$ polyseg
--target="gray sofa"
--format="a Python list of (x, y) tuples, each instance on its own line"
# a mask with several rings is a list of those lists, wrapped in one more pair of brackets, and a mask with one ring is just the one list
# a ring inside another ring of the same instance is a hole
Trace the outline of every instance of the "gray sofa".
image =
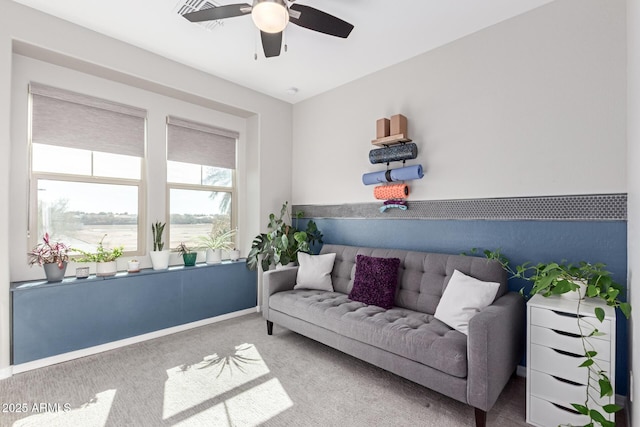
[[(295, 289), (297, 266), (264, 272), (263, 279), (262, 313), (267, 322), (267, 333), (272, 336), (274, 323), (332, 347), (474, 407), (476, 426), (485, 426), (487, 411), (491, 409), (522, 357), (522, 339), (525, 311), (524, 299), (518, 294), (508, 291), (506, 273), (497, 262), (477, 257), (398, 250), (357, 247), (325, 244), (320, 253), (337, 253), (331, 275), (335, 292)], [(498, 282), (500, 287), (493, 303), (474, 316), (469, 323), (469, 337), (436, 319), (433, 315), (454, 269), (483, 281)], [(349, 300), (348, 295), (353, 285), (357, 254), (383, 258), (397, 258), (401, 260), (394, 307), (388, 310), (375, 306)]]

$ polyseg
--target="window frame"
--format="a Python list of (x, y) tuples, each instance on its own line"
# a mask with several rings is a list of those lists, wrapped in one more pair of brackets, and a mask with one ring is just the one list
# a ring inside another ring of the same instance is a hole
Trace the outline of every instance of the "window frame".
[[(138, 191), (137, 251), (125, 251), (122, 256), (143, 256), (146, 252), (146, 239), (147, 235), (146, 226), (147, 214), (146, 210), (147, 180), (146, 164), (147, 156), (148, 114), (147, 110), (88, 94), (30, 81), (28, 93), (28, 114), (27, 137), (28, 146), (27, 153), (28, 159), (27, 236), (28, 247), (33, 247), (39, 243), (42, 236), (38, 236), (38, 183), (39, 179), (94, 184), (108, 184), (136, 186)], [(78, 104), (136, 117), (142, 120), (142, 133), (140, 164), (140, 179), (121, 178), (97, 176), (93, 175), (94, 169), (94, 153), (101, 150), (86, 149), (91, 152), (91, 175), (33, 171), (33, 155), (34, 87), (37, 93), (40, 89), (64, 95), (60, 99), (68, 101), (67, 95), (81, 100)], [(120, 108), (125, 108), (121, 112)]]

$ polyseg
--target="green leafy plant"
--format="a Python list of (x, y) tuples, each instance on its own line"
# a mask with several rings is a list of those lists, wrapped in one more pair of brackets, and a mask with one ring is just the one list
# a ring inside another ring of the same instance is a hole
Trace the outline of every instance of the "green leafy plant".
[(166, 223), (162, 223), (158, 221), (152, 225), (152, 230), (154, 246), (154, 251), (162, 251), (164, 247), (164, 243), (162, 239), (163, 232), (166, 225)]
[(234, 247), (233, 237), (235, 236), (237, 230), (225, 230), (222, 229), (213, 231), (205, 236), (199, 236), (198, 240), (201, 244), (203, 248), (214, 249), (232, 250)]
[(73, 261), (82, 263), (83, 262), (109, 262), (114, 261), (118, 258), (123, 255), (124, 248), (123, 246), (119, 246), (109, 250), (104, 248), (103, 242), (107, 234), (105, 234), (99, 242), (97, 247), (96, 252), (87, 252), (76, 248), (72, 249), (74, 253), (75, 252), (79, 253), (83, 256), (76, 258), (74, 258)]
[[(251, 270), (257, 270), (259, 263), (264, 271), (268, 270), (271, 264), (285, 265), (291, 262), (297, 262), (297, 253), (302, 252), (310, 253), (312, 244), (322, 243), (322, 235), (314, 221), (309, 220), (305, 230), (299, 230), (291, 224), (291, 216), (288, 211), (288, 202), (285, 202), (282, 206), (279, 216), (271, 213), (269, 217), (268, 232), (257, 235), (253, 240), (250, 252), (247, 256), (247, 268)], [(300, 211), (293, 216), (297, 220), (303, 217), (304, 213)], [(260, 256), (264, 257), (260, 263)]]
[[(631, 313), (631, 305), (618, 299), (624, 288), (613, 280), (610, 272), (605, 269), (606, 265), (602, 263), (591, 264), (583, 261), (577, 264), (568, 264), (563, 261), (559, 263), (539, 263), (534, 265), (529, 262), (511, 268), (508, 257), (505, 257), (499, 249), (494, 251), (486, 250), (482, 251), (486, 258), (498, 261), (507, 272), (514, 278), (523, 279), (532, 283), (532, 287), (528, 295), (540, 294), (545, 297), (578, 291), (582, 284), (586, 284), (585, 297), (602, 299), (609, 306), (619, 309), (628, 320)], [(603, 334), (596, 329), (586, 335), (582, 330), (588, 326), (582, 316), (576, 316), (585, 359), (578, 367), (588, 368), (588, 377), (585, 400), (583, 404), (571, 403), (575, 410), (588, 417), (590, 421), (585, 427), (593, 427), (597, 423), (605, 427), (614, 427), (615, 423), (606, 419), (590, 402), (590, 398), (595, 392), (600, 398), (613, 396), (613, 388), (607, 373), (599, 366), (596, 358), (597, 353), (588, 339)], [(610, 414), (617, 412), (623, 408), (613, 403), (602, 407), (605, 413)], [(595, 307), (594, 312), (597, 319), (601, 322), (605, 319), (605, 311), (600, 307)], [(576, 314), (580, 312), (581, 299), (578, 298)], [(477, 249), (473, 248), (471, 254), (477, 253)], [(521, 292), (524, 296), (524, 288)]]

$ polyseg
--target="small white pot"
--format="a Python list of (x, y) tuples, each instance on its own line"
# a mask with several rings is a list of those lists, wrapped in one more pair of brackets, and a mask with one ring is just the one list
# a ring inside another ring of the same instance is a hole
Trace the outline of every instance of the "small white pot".
[(128, 272), (139, 272), (140, 270), (140, 262), (136, 260), (131, 260), (129, 261), (128, 262)]
[(206, 263), (209, 264), (216, 264), (221, 262), (222, 258), (222, 250), (220, 249), (207, 249), (206, 254)]
[(96, 276), (102, 277), (115, 275), (117, 272), (117, 264), (115, 260), (110, 262), (96, 262)]
[(164, 250), (162, 251), (150, 251), (150, 255), (151, 259), (152, 267), (155, 270), (161, 270), (168, 269), (170, 254), (171, 254), (169, 250)]
[(76, 278), (81, 279), (87, 278), (89, 276), (90, 272), (90, 268), (88, 267), (79, 267), (77, 268), (76, 269)]
[(233, 250), (229, 251), (230, 260), (234, 261), (237, 261), (240, 257), (240, 251), (238, 250)]
[(587, 282), (583, 280), (571, 280), (580, 287), (576, 291), (572, 291), (562, 294), (560, 294), (563, 298), (571, 300), (575, 300), (575, 301), (584, 299), (586, 296), (587, 286)]

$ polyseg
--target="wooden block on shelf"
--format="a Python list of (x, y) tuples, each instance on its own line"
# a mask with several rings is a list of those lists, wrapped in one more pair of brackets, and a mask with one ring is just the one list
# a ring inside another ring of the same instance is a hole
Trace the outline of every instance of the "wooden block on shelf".
[(378, 119), (376, 123), (376, 138), (382, 138), (390, 136), (390, 120), (386, 118), (381, 118), (383, 119)]
[(390, 136), (373, 140), (370, 142), (374, 145), (380, 146), (391, 145), (408, 142), (412, 141), (404, 134), (396, 134)]
[(401, 114), (391, 116), (390, 124), (390, 135), (400, 135), (398, 134), (408, 135), (408, 122), (405, 116)]

